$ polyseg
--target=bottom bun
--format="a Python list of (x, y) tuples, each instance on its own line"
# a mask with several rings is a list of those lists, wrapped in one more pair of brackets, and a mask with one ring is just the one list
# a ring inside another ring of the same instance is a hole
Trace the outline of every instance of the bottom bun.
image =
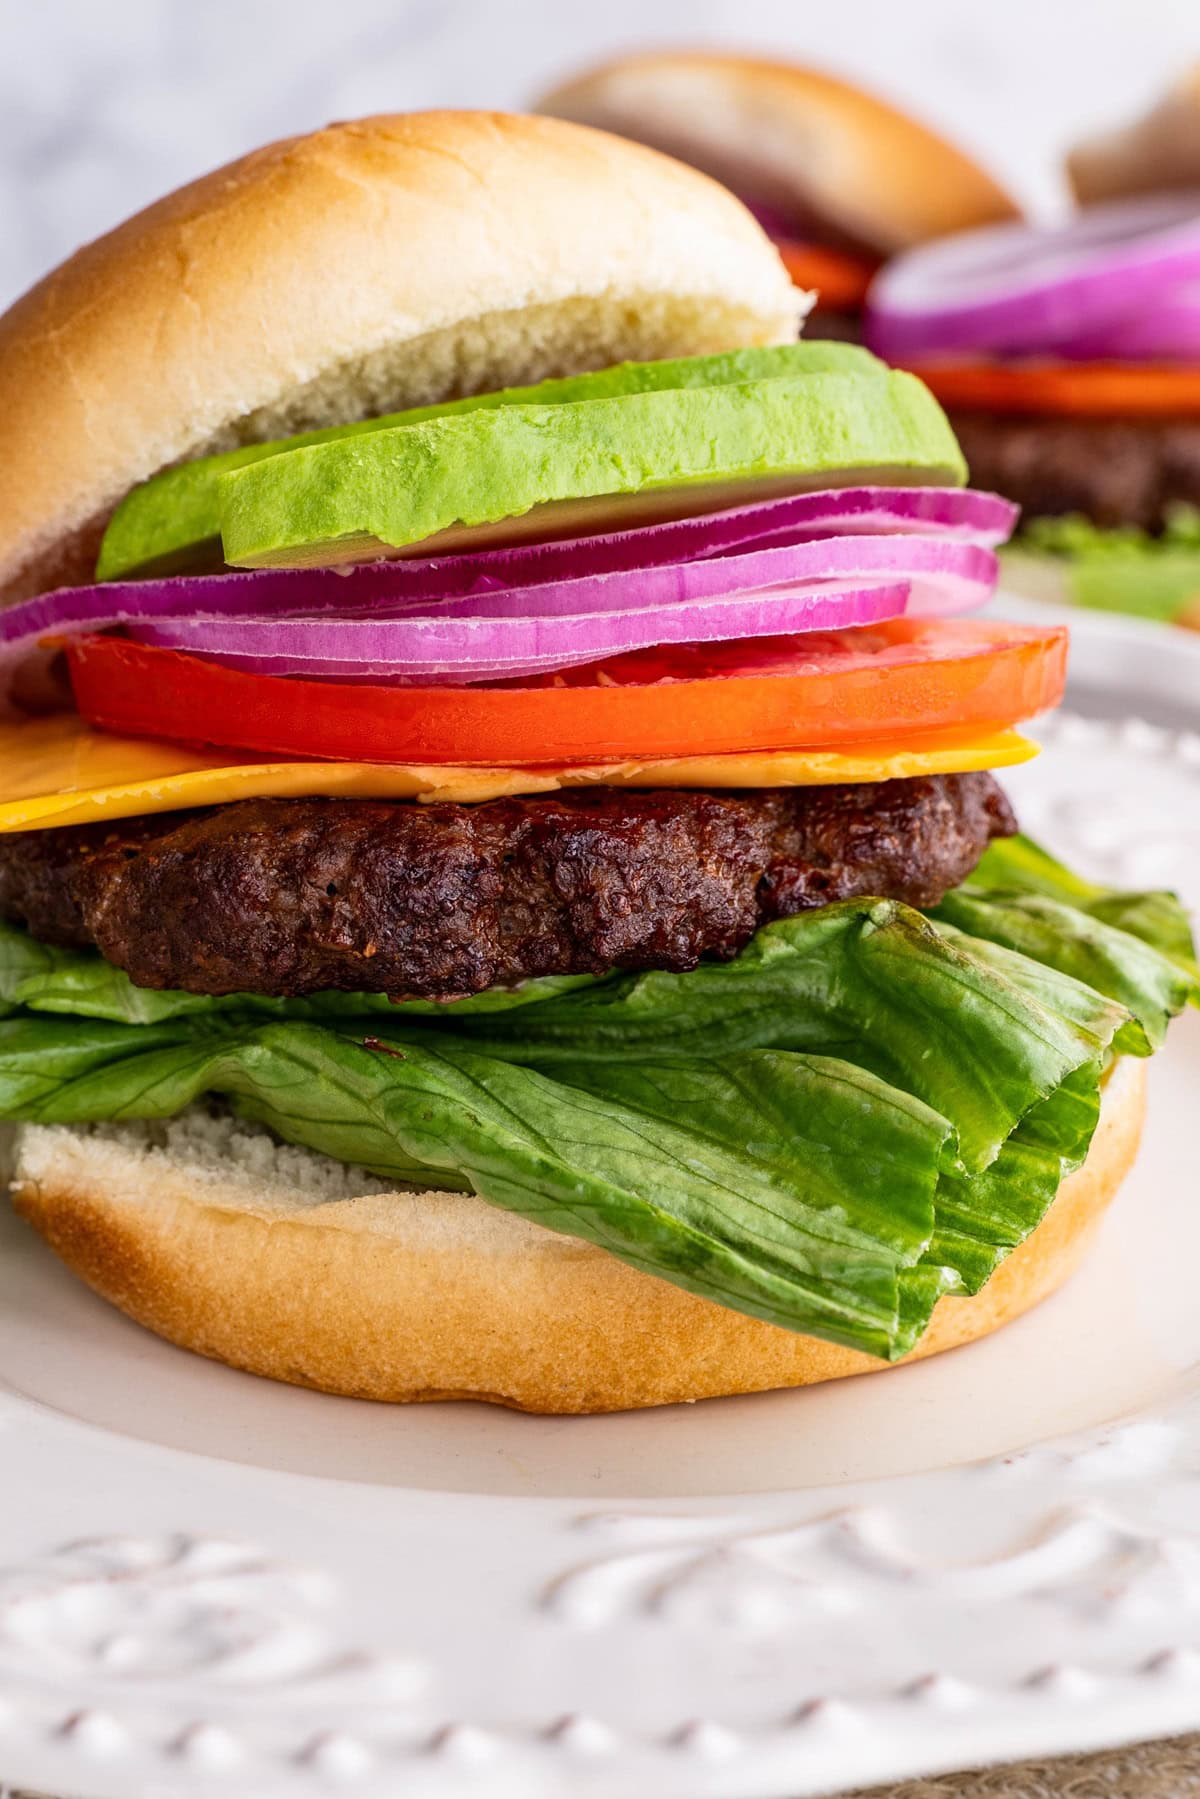
[[(476, 1398), (541, 1413), (594, 1413), (808, 1384), (887, 1367), (871, 1357), (746, 1317), (626, 1266), (607, 1253), (461, 1194), (389, 1192), (382, 1183), (321, 1156), (280, 1145), (256, 1128), (196, 1111), (167, 1126), (21, 1128), (13, 1190), (16, 1206), (77, 1275), (140, 1324), (179, 1345), (260, 1375), (331, 1392), (388, 1401)], [(984, 1336), (1043, 1300), (1072, 1274), (1137, 1151), (1144, 1113), (1144, 1065), (1123, 1060), (1107, 1083), (1100, 1124), (1085, 1164), (1066, 1181), (1045, 1220), (975, 1298), (942, 1298), (912, 1357), (928, 1356)]]

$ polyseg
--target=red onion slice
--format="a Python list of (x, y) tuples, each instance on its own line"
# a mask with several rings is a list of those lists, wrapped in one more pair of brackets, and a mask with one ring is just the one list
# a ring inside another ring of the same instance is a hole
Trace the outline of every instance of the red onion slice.
[(134, 631), (139, 641), (198, 655), (255, 673), (370, 682), (469, 683), (549, 673), (632, 651), (679, 643), (708, 643), (849, 628), (897, 617), (905, 611), (909, 588), (903, 581), (866, 587), (818, 580), (721, 595), (683, 604), (674, 601), (627, 610), (497, 618), (426, 615), (421, 617), (336, 619), (165, 620), (139, 624)]
[[(629, 611), (650, 606), (683, 605), (720, 595), (730, 595), (788, 584), (842, 580), (900, 580), (910, 584), (909, 614), (931, 617), (967, 611), (985, 603), (995, 585), (998, 569), (996, 553), (977, 544), (915, 533), (898, 536), (849, 536), (757, 549), (748, 553), (542, 583), (533, 588), (489, 590), (439, 604), (433, 615), (439, 619), (520, 619), (535, 613), (542, 618)], [(410, 606), (372, 607), (341, 616), (402, 618), (428, 615), (428, 605), (416, 602)]]
[(774, 240), (792, 238), (804, 235), (797, 215), (763, 201), (748, 198), (740, 192), (738, 197), (767, 235)]
[(1200, 363), (1200, 279), (1180, 286), (1160, 296), (1155, 305), (1113, 322), (1063, 347), (1060, 353), (1075, 360), (1120, 360)]
[(1200, 192), (1141, 198), (1091, 208), (1056, 228), (1006, 224), (953, 235), (920, 247), (888, 264), (870, 290), (865, 333), (869, 347), (890, 360), (964, 351), (1028, 354), (1057, 350), (1157, 304), (1164, 290), (1200, 277)]
[[(701, 595), (739, 585), (827, 575), (880, 575), (914, 581), (914, 607), (921, 611), (965, 610), (985, 599), (996, 574), (988, 547), (1007, 538), (1018, 510), (1000, 497), (970, 490), (863, 488), (793, 496), (711, 515), (600, 536), (426, 560), (392, 560), (340, 570), (278, 570), (103, 584), (45, 594), (0, 613), (0, 710), (17, 667), (40, 660), (39, 641), (167, 618), (370, 614), (444, 602), (462, 610), (484, 610), (528, 612), (530, 590), (545, 594), (552, 584), (571, 585), (576, 595), (566, 609), (578, 612), (580, 584), (636, 578), (640, 587), (654, 575), (676, 581), (680, 565), (695, 569), (691, 591)], [(756, 582), (729, 572), (769, 549), (810, 559), (774, 566)], [(715, 582), (705, 572), (716, 564), (727, 571)], [(924, 565), (913, 563), (918, 544)]]

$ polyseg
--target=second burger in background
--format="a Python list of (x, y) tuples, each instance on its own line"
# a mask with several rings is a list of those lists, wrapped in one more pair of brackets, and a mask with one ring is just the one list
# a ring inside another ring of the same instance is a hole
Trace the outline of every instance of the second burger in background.
[(1019, 216), (1010, 196), (976, 163), (924, 125), (869, 92), (817, 70), (785, 62), (700, 51), (671, 51), (628, 56), (583, 73), (541, 97), (539, 111), (603, 128), (667, 152), (717, 178), (741, 197), (772, 236), (797, 287), (816, 292), (815, 310), (806, 323), (806, 336), (856, 337), (862, 305), (874, 274), (888, 257), (945, 234)]
[(1022, 507), (1022, 532), (1005, 559), (1010, 584), (1032, 595), (1200, 627), (1200, 70), (1189, 76), (1139, 123), (1076, 148), (1066, 165), (1079, 212), (1055, 228), (1011, 225), (969, 233), (899, 258), (875, 282), (868, 305), (866, 339), (884, 355), (919, 372), (949, 410), (976, 483), (1007, 495)]

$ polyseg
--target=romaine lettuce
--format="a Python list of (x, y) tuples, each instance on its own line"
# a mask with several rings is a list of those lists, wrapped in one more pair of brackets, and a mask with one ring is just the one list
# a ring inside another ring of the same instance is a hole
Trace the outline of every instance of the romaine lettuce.
[(913, 1346), (941, 1293), (974, 1293), (1043, 1216), (1065, 1174), (1084, 1159), (1098, 1115), (1101, 1076), (1114, 1053), (1148, 1054), (1161, 1041), (1168, 1019), (1200, 994), (1187, 919), (1170, 894), (1120, 895), (1081, 881), (1023, 838), (992, 847), (971, 881), (927, 918), (894, 901), (847, 901), (767, 927), (736, 959), (688, 972), (537, 981), (448, 1006), (392, 1005), (377, 996), (324, 994), (300, 1001), (145, 992), (92, 953), (43, 947), (9, 925), (0, 934), (0, 1118), (75, 1123), (168, 1117), (211, 1094), (290, 1141), (359, 1165), (402, 1187), (465, 1189), (706, 1297), (763, 1319), (893, 1359)]
[(1089, 609), (1123, 613), (1159, 622), (1174, 622), (1190, 603), (1200, 602), (1200, 509), (1179, 504), (1169, 510), (1165, 530), (1155, 537), (1134, 526), (1101, 528), (1079, 514), (1028, 519), (1001, 560), (1015, 590), (1028, 586), (1041, 590), (1047, 575), (1058, 576), (1055, 585), (1060, 597)]

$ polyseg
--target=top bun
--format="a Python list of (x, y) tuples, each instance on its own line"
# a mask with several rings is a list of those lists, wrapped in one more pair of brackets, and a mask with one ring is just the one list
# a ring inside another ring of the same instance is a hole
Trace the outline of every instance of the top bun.
[(550, 119), (448, 111), (368, 118), (271, 145), (175, 192), (72, 256), (0, 317), (0, 413), (7, 425), (0, 469), (0, 602), (91, 576), (102, 526), (131, 486), (179, 460), (373, 414), (610, 364), (790, 341), (803, 307), (766, 235), (742, 206), (712, 181), (645, 148)]
[(1077, 202), (1088, 204), (1174, 189), (1200, 189), (1200, 65), (1195, 65), (1143, 116), (1128, 126), (1087, 140), (1071, 150), (1065, 160), (1068, 178)]
[(799, 66), (711, 53), (654, 53), (617, 60), (557, 88), (539, 103), (539, 111), (617, 131), (677, 156), (729, 184), (736, 191), (821, 229), (826, 237), (886, 256), (945, 233), (1020, 216), (1013, 200), (981, 168), (940, 137), (881, 100), (833, 77)]

